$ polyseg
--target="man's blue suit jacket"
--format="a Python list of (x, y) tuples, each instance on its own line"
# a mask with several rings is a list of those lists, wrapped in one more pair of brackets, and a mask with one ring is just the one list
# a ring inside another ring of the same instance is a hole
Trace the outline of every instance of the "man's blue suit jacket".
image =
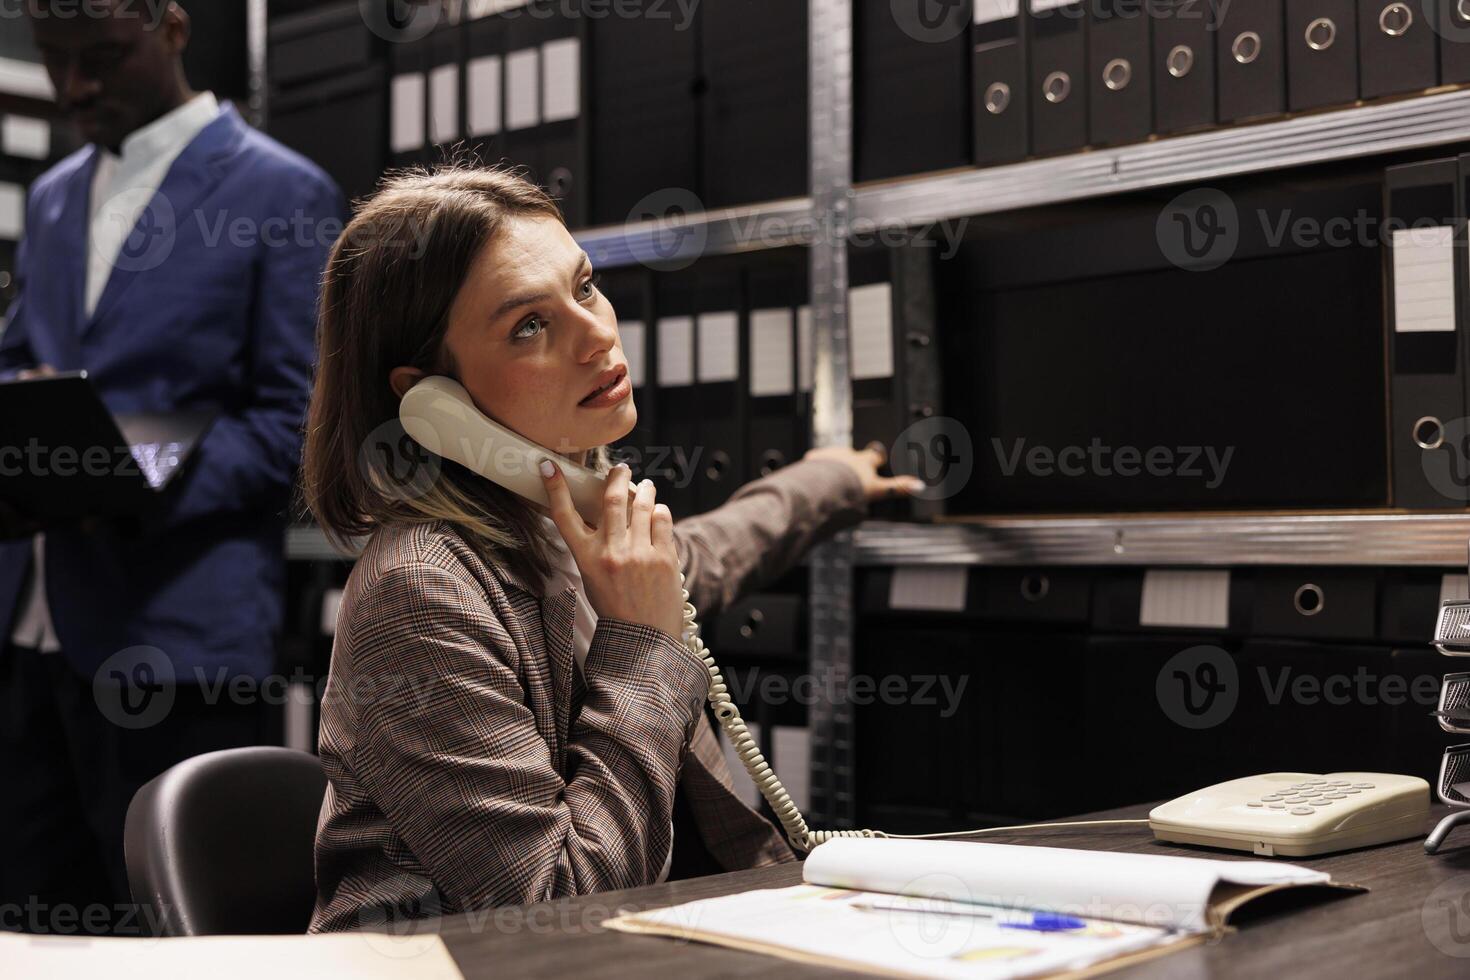
[[(142, 645), (161, 650), (181, 683), (246, 675), (260, 679), (271, 671), (283, 614), (285, 522), (300, 454), (302, 427), (312, 374), (316, 301), (328, 249), (342, 227), (343, 203), (337, 186), (315, 165), (246, 125), (229, 104), (180, 154), (125, 245), (93, 316), (84, 315), (90, 191), (99, 151), (91, 145), (61, 161), (32, 185), (17, 265), (19, 291), (0, 342), (0, 374), (46, 362), (60, 371), (84, 369), (113, 413), (209, 409), (219, 413), (160, 514), (131, 529), (109, 525), (92, 533), (55, 528), (46, 534), (45, 589), (63, 655), (81, 676), (90, 676), (115, 653)], [(8, 639), (31, 563), (31, 541), (0, 544), (0, 642)]]

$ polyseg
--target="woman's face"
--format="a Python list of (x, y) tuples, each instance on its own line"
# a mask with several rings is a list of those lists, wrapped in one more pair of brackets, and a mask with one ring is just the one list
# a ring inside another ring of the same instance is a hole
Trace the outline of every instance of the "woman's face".
[(527, 438), (558, 453), (579, 459), (581, 452), (617, 441), (633, 430), (637, 416), (613, 307), (595, 286), (590, 261), (559, 220), (547, 217), (515, 216), (506, 221), (496, 239), (482, 249), (452, 305), (445, 342), (459, 370), (459, 379), (482, 412)]

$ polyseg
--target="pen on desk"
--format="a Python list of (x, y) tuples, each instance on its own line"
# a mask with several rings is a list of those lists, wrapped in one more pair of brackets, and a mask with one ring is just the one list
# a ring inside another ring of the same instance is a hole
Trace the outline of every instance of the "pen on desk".
[[(999, 927), (1044, 932), (1066, 931), (1085, 928), (1087, 922), (1077, 917), (1051, 913), (1017, 913), (1013, 919), (1009, 917), (996, 923)], [(913, 912), (929, 914), (941, 914), (986, 919), (1000, 919), (996, 912), (977, 909), (973, 910), (962, 908), (941, 908), (880, 902), (852, 902), (849, 907), (864, 911)]]

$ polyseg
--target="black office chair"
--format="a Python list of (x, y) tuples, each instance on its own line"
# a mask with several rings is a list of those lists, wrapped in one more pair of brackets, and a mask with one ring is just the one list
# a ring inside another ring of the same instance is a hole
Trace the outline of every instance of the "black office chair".
[(309, 925), (315, 894), (313, 852), (315, 829), (327, 782), (317, 756), (281, 747), (258, 746), (206, 753), (175, 765), (139, 789), (130, 804), (125, 823), (125, 859), (133, 900), (157, 909), (164, 936), (304, 933)]

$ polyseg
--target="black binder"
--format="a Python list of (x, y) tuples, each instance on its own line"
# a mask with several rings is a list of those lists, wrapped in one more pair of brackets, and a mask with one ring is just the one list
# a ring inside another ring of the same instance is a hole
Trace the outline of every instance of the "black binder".
[(489, 16), (470, 21), (466, 26), (465, 104), (464, 111), (466, 139), (470, 147), (485, 164), (494, 166), (505, 154), (504, 115), (504, 65), (506, 20), (497, 16)]
[(1029, 146), (1028, 90), (1023, 30), (1024, 18), (1019, 15), (1019, 0), (975, 0), (971, 37), (972, 49), (974, 162), (980, 166), (1020, 160), (1027, 155)]
[(707, 207), (716, 208), (805, 195), (808, 184), (808, 107), (810, 86), (808, 76), (808, 5), (806, 0), (725, 0), (699, 7), (700, 59), (705, 88), (702, 100), (702, 197)]
[(800, 458), (807, 445), (807, 420), (798, 391), (798, 307), (804, 302), (806, 287), (805, 253), (782, 250), (753, 256), (747, 271), (745, 328), (746, 332), (744, 376), (747, 380), (747, 415), (746, 464), (748, 478), (762, 477)]
[(539, 3), (534, 14), (531, 7), (514, 8), (499, 15), (504, 21), (504, 143), (506, 160), (524, 168), (528, 178), (540, 184), (542, 177), (542, 123), (543, 69), (541, 61), (541, 44), (545, 37), (547, 23)]
[(1391, 446), (1395, 506), (1414, 508), (1464, 507), (1468, 498), (1465, 483), (1466, 419), (1465, 361), (1463, 333), (1465, 278), (1464, 224), (1458, 186), (1468, 167), (1451, 158), (1388, 168), (1385, 174), (1386, 212), (1390, 237), (1384, 244), (1391, 375)]
[(1149, 136), (1152, 125), (1152, 81), (1150, 67), (1151, 26), (1144, 0), (1096, 0), (1088, 30), (1088, 95), (1091, 142), (1098, 145), (1113, 145), (1139, 141)]
[(668, 504), (676, 519), (696, 513), (697, 474), (694, 467), (699, 458), (699, 402), (695, 379), (695, 345), (696, 277), (691, 270), (658, 275), (655, 279), (655, 319), (653, 335), (652, 378), (654, 384), (657, 419), (656, 437), (645, 453), (644, 471), (659, 483), (659, 499)]
[(1040, 156), (1078, 149), (1087, 143), (1086, 22), (1086, 6), (1080, 3), (1059, 4), (1054, 0), (1029, 0), (1027, 35), (1032, 152)]
[(1434, 26), (1439, 33), (1440, 79), (1441, 84), (1459, 84), (1470, 82), (1470, 3), (1463, 3), (1459, 0), (1428, 0), (1434, 4), (1435, 20)]
[(389, 93), (388, 157), (390, 165), (398, 167), (428, 162), (428, 75), (431, 64), (429, 39), (424, 39), (390, 45), (389, 70), (390, 74)]
[(855, 180), (865, 181), (968, 165), (971, 151), (969, 90), (970, 84), (969, 0), (942, 4), (925, 1), (921, 3), (890, 4), (885, 2), (853, 3), (853, 72), (854, 76), (853, 161)]
[(737, 257), (704, 260), (698, 267), (697, 303), (695, 337), (697, 396), (699, 413), (698, 456), (690, 458), (696, 477), (696, 506), (701, 513), (721, 505), (745, 479), (743, 417), (743, 389), (740, 346), (744, 329), (741, 267)]
[(1280, 114), (1286, 110), (1286, 62), (1283, 0), (1234, 0), (1223, 15), (1216, 36), (1218, 111), (1220, 120), (1227, 122)]
[(626, 361), (638, 419), (634, 429), (613, 448), (614, 459), (627, 462), (633, 470), (635, 480), (653, 476), (646, 469), (649, 462), (649, 448), (655, 444), (657, 428), (657, 406), (653, 395), (650, 309), (652, 284), (650, 273), (637, 265), (599, 271), (599, 288), (617, 315), (620, 344)]
[(1152, 58), (1155, 128), (1158, 133), (1169, 134), (1205, 127), (1215, 123), (1215, 28), (1212, 9), (1197, 0), (1148, 0), (1153, 21)]
[(1435, 0), (1420, 4), (1409, 0), (1358, 0), (1359, 57), (1361, 62), (1361, 95), (1366, 98), (1421, 90), (1436, 85), (1438, 77), (1438, 40), (1425, 9), (1432, 12)]
[(591, 120), (591, 220), (593, 225), (622, 224), (645, 196), (665, 188), (697, 188), (698, 109), (693, 90), (696, 76), (696, 32), (677, 28), (678, 18), (603, 16), (589, 19)]
[(1357, 20), (1354, 0), (1285, 0), (1287, 56), (1287, 106), (1293, 112), (1351, 103), (1358, 97)]

